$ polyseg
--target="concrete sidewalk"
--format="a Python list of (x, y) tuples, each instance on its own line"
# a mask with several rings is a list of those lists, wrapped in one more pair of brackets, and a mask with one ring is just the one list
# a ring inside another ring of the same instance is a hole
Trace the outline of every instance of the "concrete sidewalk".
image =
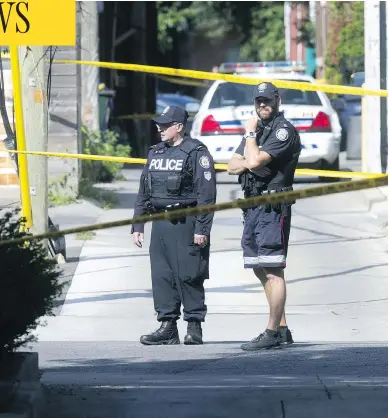
[[(385, 341), (387, 337), (385, 326), (386, 318), (376, 318), (374, 327), (370, 321), (376, 307), (375, 303), (359, 306), (356, 300), (372, 300), (386, 292), (385, 269), (387, 258), (382, 245), (386, 239), (376, 224), (366, 216), (360, 216), (365, 204), (360, 202), (360, 192), (352, 192), (347, 194), (306, 200), (294, 209), (293, 229), (287, 278), (290, 289), (288, 314), (293, 325), (297, 319), (298, 327), (296, 337), (299, 341), (322, 341), (325, 334), (325, 341)], [(40, 340), (60, 341), (138, 341), (140, 333), (155, 327), (151, 288), (148, 250), (150, 225), (146, 225), (145, 247), (140, 250), (133, 246), (128, 227), (97, 231), (94, 239), (84, 244), (79, 264), (60, 316), (48, 319), (55, 325), (40, 330)], [(226, 332), (220, 325), (220, 315), (229, 315), (229, 321), (238, 340), (247, 340), (253, 331), (253, 325), (262, 317), (266, 317), (268, 308), (262, 290), (250, 271), (243, 269), (240, 245), (241, 226), (239, 220), (239, 209), (217, 213), (213, 233), (213, 248), (211, 260), (211, 278), (207, 283), (207, 301), (210, 311), (205, 329), (205, 338), (214, 341), (224, 341)], [(128, 217), (130, 212), (126, 209), (117, 209), (103, 213), (98, 222), (107, 222)], [(358, 316), (358, 327), (354, 329), (352, 313), (356, 306), (358, 310), (364, 309), (364, 314)], [(365, 289), (366, 274), (369, 281), (377, 282), (373, 289)], [(136, 312), (137, 322), (128, 327), (128, 321)], [(320, 202), (325, 202), (332, 209), (329, 213)], [(317, 328), (314, 323), (320, 323), (321, 327)], [(371, 251), (366, 251), (367, 242)]]
[[(84, 244), (79, 263), (60, 315), (47, 320), (49, 325), (37, 329), (39, 342), (34, 348), (39, 354), (48, 404), (47, 417), (135, 417), (193, 417), (251, 415), (259, 412), (268, 417), (310, 417), (387, 415), (387, 255), (384, 244), (388, 241), (379, 224), (369, 213), (367, 203), (360, 191), (303, 200), (294, 205), (290, 251), (286, 277), (288, 285), (287, 316), (296, 344), (286, 349), (262, 353), (245, 353), (240, 350), (239, 345), (262, 332), (266, 325), (268, 310), (264, 292), (250, 271), (244, 270), (240, 242), (242, 228), (239, 209), (216, 213), (212, 238), (211, 279), (206, 282), (208, 314), (204, 327), (205, 344), (200, 347), (142, 347), (139, 342), (140, 335), (157, 328), (152, 298), (148, 249), (151, 226), (146, 226), (146, 239), (143, 250), (133, 246), (128, 227), (97, 231), (94, 239)], [(118, 186), (122, 199), (122, 208), (103, 212), (98, 222), (128, 218), (132, 215), (131, 202), (138, 187), (137, 180)], [(226, 201), (239, 195), (239, 186), (235, 184), (219, 184), (218, 201)], [(182, 339), (187, 328), (181, 320), (178, 327)]]
[[(212, 235), (211, 278), (206, 282), (208, 314), (204, 327), (204, 346), (144, 347), (139, 344), (139, 336), (158, 327), (153, 306), (148, 249), (151, 225), (146, 225), (146, 239), (143, 250), (133, 246), (129, 227), (100, 230), (90, 241), (79, 241), (72, 235), (66, 240), (76, 254), (66, 275), (71, 281), (63, 305), (58, 307), (55, 317), (44, 318), (48, 324), (35, 330), (40, 341), (31, 348), (38, 353), (47, 403), (47, 418), (150, 417), (234, 417), (238, 415), (262, 415), (272, 417), (344, 417), (387, 416), (387, 264), (387, 231), (382, 226), (382, 221), (372, 210), (371, 199), (361, 191), (301, 200), (294, 206), (290, 249), (286, 277), (288, 288), (287, 317), (296, 344), (286, 349), (261, 353), (245, 353), (240, 350), (240, 344), (259, 334), (266, 326), (268, 308), (263, 290), (251, 272), (244, 269), (240, 241), (242, 229), (239, 209), (216, 213)], [(87, 203), (50, 209), (50, 214), (61, 228), (131, 218), (141, 170), (124, 170), (127, 181), (114, 185), (119, 197), (120, 207), (106, 212)], [(224, 202), (240, 197), (240, 188), (232, 178), (221, 173), (218, 177), (218, 201)], [(187, 326), (180, 321), (179, 328), (182, 340)], [(298, 181), (295, 188), (308, 187), (306, 183)]]

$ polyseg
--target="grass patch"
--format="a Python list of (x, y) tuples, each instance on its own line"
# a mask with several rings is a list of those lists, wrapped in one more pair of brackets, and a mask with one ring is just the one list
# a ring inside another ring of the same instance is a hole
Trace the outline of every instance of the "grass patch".
[(127, 180), (125, 176), (121, 173), (118, 173), (115, 177), (115, 181), (120, 182), (125, 181)]
[(84, 240), (82, 241), (88, 240), (92, 240), (93, 238), (96, 234), (94, 231), (88, 231), (84, 232), (81, 232), (76, 234), (76, 239), (79, 240)]
[(61, 206), (70, 204), (75, 202), (76, 198), (72, 195), (67, 192), (68, 190), (72, 191), (72, 189), (68, 183), (69, 174), (64, 174), (64, 175), (50, 181), (48, 185), (48, 202), (50, 206)]
[(75, 202), (76, 200), (70, 196), (69, 196), (66, 194), (54, 194), (48, 196), (48, 201), (50, 206), (61, 206), (68, 205)]

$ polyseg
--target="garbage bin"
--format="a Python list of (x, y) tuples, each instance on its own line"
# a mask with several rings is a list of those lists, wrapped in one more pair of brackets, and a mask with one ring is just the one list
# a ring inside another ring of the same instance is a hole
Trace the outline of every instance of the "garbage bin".
[(113, 108), (113, 100), (116, 94), (115, 90), (109, 89), (103, 87), (101, 90), (99, 87), (99, 121), (100, 131), (104, 131), (108, 129), (108, 124), (111, 112)]
[(362, 135), (361, 116), (351, 116), (349, 118), (347, 138), (347, 160), (361, 160), (361, 145)]

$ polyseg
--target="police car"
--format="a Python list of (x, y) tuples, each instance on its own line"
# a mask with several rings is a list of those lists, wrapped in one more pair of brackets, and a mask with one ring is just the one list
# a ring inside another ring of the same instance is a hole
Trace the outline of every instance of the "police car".
[[(339, 160), (341, 129), (338, 116), (325, 93), (320, 91), (308, 91), (279, 88), (281, 99), (280, 111), (284, 111), (285, 116), (296, 128), (300, 134), (302, 145), (302, 149), (299, 161), (299, 168), (311, 168), (331, 170), (339, 170)], [(193, 123), (191, 136), (200, 140), (207, 146), (216, 163), (227, 163), (232, 156), (239, 144), (245, 131), (245, 123), (255, 112), (253, 104), (253, 85), (249, 85), (227, 82), (219, 80), (214, 82), (205, 95)], [(256, 63), (224, 63), (219, 68), (219, 73), (233, 73), (241, 76), (258, 78), (262, 81), (279, 80), (316, 83), (315, 79), (308, 75), (304, 74), (305, 68), (303, 64), (288, 62), (260, 62)]]

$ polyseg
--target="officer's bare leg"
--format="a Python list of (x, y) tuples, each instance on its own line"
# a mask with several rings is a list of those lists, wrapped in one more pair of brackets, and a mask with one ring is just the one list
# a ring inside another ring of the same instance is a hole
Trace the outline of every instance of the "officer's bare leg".
[[(270, 308), (270, 306), (272, 298), (272, 288), (271, 281), (267, 279), (267, 274), (263, 268), (257, 268), (259, 269), (254, 269), (254, 273), (256, 276), (261, 282), (264, 288), (266, 297), (269, 305)], [(287, 326), (286, 318), (285, 313), (285, 309), (283, 309), (283, 310), (279, 326)], [(286, 288), (285, 290), (285, 297), (286, 295)], [(283, 275), (283, 270), (282, 273)]]
[(270, 293), (270, 314), (269, 319), (268, 328), (273, 330), (277, 330), (279, 326), (283, 326), (286, 325), (285, 313), (286, 293), (286, 286), (284, 276), (284, 270), (281, 268), (265, 268), (267, 283), (267, 287), (271, 288)]

